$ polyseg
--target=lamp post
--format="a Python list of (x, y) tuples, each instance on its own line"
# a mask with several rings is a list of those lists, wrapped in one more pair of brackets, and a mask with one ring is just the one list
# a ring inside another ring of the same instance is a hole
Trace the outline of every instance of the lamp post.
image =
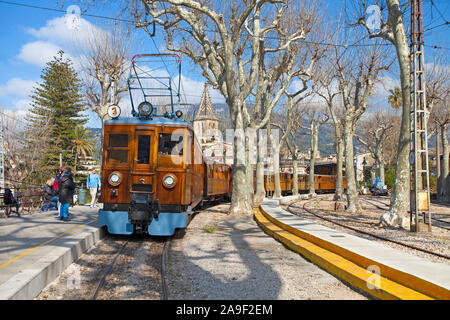
[(366, 187), (365, 174), (366, 165), (367, 165), (366, 159), (364, 156), (362, 164), (363, 166), (363, 176), (364, 188)]

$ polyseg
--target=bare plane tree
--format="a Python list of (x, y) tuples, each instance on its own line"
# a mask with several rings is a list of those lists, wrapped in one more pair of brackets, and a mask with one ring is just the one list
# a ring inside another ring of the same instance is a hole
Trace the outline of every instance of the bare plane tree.
[(0, 112), (3, 119), (3, 125), (5, 129), (4, 135), (5, 159), (5, 171), (6, 181), (14, 185), (31, 184), (39, 182), (47, 177), (42, 177), (38, 170), (44, 157), (45, 150), (50, 143), (49, 138), (49, 134), (51, 125), (49, 121), (42, 123), (42, 126), (30, 130), (25, 121), (6, 114), (2, 109)]
[(345, 168), (347, 187), (347, 209), (351, 212), (357, 212), (361, 209), (357, 195), (356, 180), (354, 169), (354, 162), (353, 139), (357, 122), (367, 109), (368, 105), (368, 100), (375, 84), (379, 79), (379, 75), (382, 70), (387, 70), (392, 63), (386, 62), (386, 52), (380, 44), (376, 42), (370, 46), (362, 47), (352, 47), (341, 49), (335, 47), (334, 53), (331, 59), (334, 64), (341, 94), (344, 111), (342, 119), (345, 154)]
[[(293, 173), (293, 179), (292, 194), (296, 196), (299, 192), (298, 185), (298, 172), (299, 148), (296, 137), (299, 128), (296, 124), (301, 123), (303, 115), (300, 105), (303, 100), (313, 92), (310, 91), (309, 93), (296, 99), (295, 100), (296, 93), (293, 94), (285, 93), (289, 101), (283, 107), (282, 113), (280, 117), (271, 121), (271, 125), (279, 129), (282, 134), (279, 146), (280, 151), (283, 147), (285, 143), (292, 157)], [(274, 197), (277, 197), (281, 192), (281, 185), (275, 185), (275, 190)], [(274, 170), (279, 173), (279, 167)], [(277, 180), (280, 184), (280, 179)]]
[(318, 154), (318, 139), (320, 126), (328, 122), (329, 120), (329, 116), (327, 111), (325, 107), (318, 105), (311, 104), (303, 108), (303, 114), (306, 116), (305, 119), (308, 125), (304, 125), (302, 121), (296, 124), (300, 128), (306, 131), (306, 135), (310, 135), (311, 150), (310, 148), (309, 190), (309, 194), (315, 195), (315, 169), (315, 160)]
[(439, 180), (439, 184), (441, 187), (439, 191), (438, 197), (441, 201), (445, 201), (450, 202), (450, 184), (449, 161), (449, 155), (450, 151), (448, 139), (448, 132), (450, 121), (450, 109), (448, 106), (448, 95), (447, 99), (442, 102), (438, 102), (435, 106), (432, 114), (429, 121), (435, 124), (437, 131), (436, 133), (437, 137), (440, 130), (440, 140), (442, 148), (443, 159), (442, 160), (442, 169), (438, 178)]
[(97, 114), (99, 118), (103, 121), (107, 119), (107, 110), (110, 105), (119, 103), (122, 92), (129, 90), (125, 84), (125, 77), (128, 66), (129, 51), (131, 40), (129, 31), (124, 31), (121, 26), (116, 24), (111, 31), (99, 32), (95, 30), (91, 30), (87, 42), (82, 47), (87, 47), (82, 53), (81, 66), (86, 73), (84, 77), (84, 82), (86, 101), (91, 110)]
[(375, 160), (376, 168), (375, 175), (381, 178), (385, 183), (385, 161), (384, 150), (387, 138), (393, 134), (393, 130), (395, 127), (395, 116), (384, 111), (379, 111), (375, 112), (360, 121), (357, 132), (355, 136), (360, 143), (362, 143), (371, 154)]
[(323, 60), (320, 67), (320, 72), (317, 72), (313, 87), (314, 94), (322, 98), (326, 104), (328, 112), (333, 124), (335, 135), (335, 145), (337, 166), (336, 181), (336, 185), (334, 199), (335, 201), (339, 201), (343, 199), (344, 192), (343, 181), (344, 144), (343, 135), (343, 121), (342, 117), (343, 111), (342, 105), (338, 100), (341, 94), (338, 87), (336, 74), (328, 71), (333, 67)]
[[(357, 20), (357, 24), (362, 25), (367, 31), (370, 38), (380, 38), (387, 41), (395, 46), (400, 73), (400, 79), (402, 95), (402, 120), (398, 144), (394, 188), (391, 196), (390, 211), (382, 216), (382, 222), (388, 225), (401, 224), (403, 228), (408, 228), (409, 221), (407, 214), (409, 207), (410, 179), (409, 163), (408, 158), (410, 150), (410, 102), (410, 63), (408, 42), (403, 19), (408, 2), (396, 0), (385, 0), (386, 6), (384, 5), (384, 1), (378, 0), (373, 3), (380, 8), (381, 15), (376, 17), (380, 23), (380, 27), (378, 31), (374, 30), (368, 23), (367, 15), (368, 3), (363, 0), (353, 0), (358, 7)], [(388, 16), (387, 22), (383, 18), (383, 13), (387, 8)]]
[[(137, 6), (130, 2), (130, 8), (137, 21), (137, 27), (147, 29), (155, 23), (164, 27), (167, 38), (168, 49), (187, 56), (200, 67), (207, 82), (222, 93), (230, 109), (233, 128), (235, 132), (234, 143), (233, 192), (230, 213), (252, 213), (246, 166), (245, 130), (249, 119), (246, 104), (248, 98), (255, 90), (263, 61), (262, 51), (276, 53), (284, 51), (297, 41), (305, 38), (309, 25), (308, 21), (301, 15), (292, 15), (290, 11), (296, 8), (295, 1), (250, 0), (237, 2), (220, 3), (222, 9), (209, 1), (179, 0), (141, 0)], [(259, 126), (263, 128), (270, 118), (271, 108), (261, 109)], [(289, 27), (287, 16), (302, 21), (296, 28)]]

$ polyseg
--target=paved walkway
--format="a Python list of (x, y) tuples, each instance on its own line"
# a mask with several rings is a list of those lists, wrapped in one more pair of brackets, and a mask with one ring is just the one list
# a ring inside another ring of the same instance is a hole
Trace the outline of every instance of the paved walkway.
[(445, 264), (431, 262), (427, 260), (384, 245), (323, 226), (298, 217), (280, 208), (277, 200), (267, 200), (262, 203), (261, 208), (267, 218), (280, 227), (285, 230), (289, 230), (302, 238), (338, 254), (343, 256), (359, 265), (365, 267), (374, 266), (386, 277), (404, 285), (415, 289), (426, 294), (433, 294), (434, 297), (441, 298), (450, 298), (450, 266)]
[(93, 209), (86, 205), (70, 208), (71, 220), (66, 222), (60, 221), (55, 211), (39, 212), (29, 215), (18, 216), (14, 214), (7, 219), (0, 217), (0, 299), (31, 299), (37, 294), (65, 268), (102, 237), (102, 231), (98, 227), (98, 208)]

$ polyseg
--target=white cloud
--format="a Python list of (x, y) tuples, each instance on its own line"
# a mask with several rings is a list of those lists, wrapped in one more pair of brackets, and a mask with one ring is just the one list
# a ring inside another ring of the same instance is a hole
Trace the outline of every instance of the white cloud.
[[(201, 98), (204, 88), (204, 81), (199, 81), (188, 78), (182, 75), (181, 78), (181, 94), (182, 100), (187, 100), (186, 103), (191, 103), (196, 104), (200, 103)], [(214, 89), (210, 86), (208, 86), (208, 90), (212, 103), (225, 103), (225, 99), (219, 90)], [(173, 81), (178, 84), (178, 75)]]
[(383, 76), (375, 85), (372, 91), (372, 93), (371, 97), (376, 98), (382, 97), (386, 97), (390, 95), (389, 90), (394, 89), (394, 87), (401, 87), (399, 79), (395, 79), (388, 76)]
[(51, 20), (47, 21), (46, 25), (38, 29), (28, 28), (27, 32), (39, 39), (54, 43), (69, 49), (75, 49), (81, 46), (85, 46), (89, 38), (97, 34), (101, 36), (105, 31), (93, 25), (82, 17), (79, 21), (78, 28), (73, 28), (70, 21), (64, 16), (62, 17), (58, 17)]
[(4, 85), (0, 85), (0, 97), (10, 95), (15, 95), (23, 97), (29, 96), (35, 85), (36, 87), (36, 81), (30, 80), (25, 80), (18, 78), (12, 78)]
[(52, 60), (53, 58), (61, 48), (61, 47), (49, 42), (36, 41), (34, 42), (30, 42), (22, 46), (21, 50), (18, 56), (20, 59), (33, 65), (40, 67), (44, 67), (46, 63)]
[(20, 99), (22, 100), (17, 100), (12, 102), (12, 106), (13, 107), (9, 108), (2, 109), (0, 110), (8, 116), (18, 119), (23, 119), (26, 115), (31, 105), (30, 106), (31, 101), (26, 99)]
[(16, 112), (23, 113), (23, 115), (25, 114), (27, 110), (31, 107), (31, 100), (27, 99), (21, 99), (13, 102), (13, 106), (12, 110)]

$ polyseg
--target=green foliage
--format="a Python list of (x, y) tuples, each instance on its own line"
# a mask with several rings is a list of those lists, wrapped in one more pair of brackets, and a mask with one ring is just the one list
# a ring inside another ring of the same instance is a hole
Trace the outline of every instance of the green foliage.
[(390, 94), (388, 97), (388, 101), (395, 110), (399, 110), (402, 106), (402, 93), (400, 88), (398, 87), (394, 87), (393, 91), (392, 89), (389, 90)]
[(394, 185), (395, 173), (395, 164), (390, 164), (385, 170), (385, 183), (388, 189), (392, 189)]
[(72, 141), (73, 146), (72, 148), (72, 152), (75, 152), (75, 165), (77, 165), (80, 157), (85, 157), (92, 154), (94, 150), (94, 143), (91, 139), (90, 130), (80, 125), (75, 127), (74, 134), (74, 138)]
[(430, 174), (432, 173), (430, 172), (429, 180), (430, 184), (430, 192), (434, 193), (437, 192), (437, 177)]
[(204, 226), (203, 228), (206, 233), (213, 233), (216, 229), (215, 227), (209, 226)]
[(37, 171), (47, 176), (59, 166), (59, 154), (62, 153), (63, 163), (73, 167), (75, 163), (75, 158), (73, 153), (74, 141), (76, 138), (76, 128), (85, 124), (87, 120), (81, 113), (87, 109), (82, 102), (83, 98), (81, 91), (81, 83), (69, 59), (63, 57), (64, 51), (59, 51), (52, 61), (48, 62), (41, 75), (42, 82), (35, 87), (32, 96), (32, 107), (29, 111), (27, 118), (29, 123), (28, 132), (32, 132), (45, 126), (49, 126), (48, 139), (50, 142), (44, 153), (43, 159)]

